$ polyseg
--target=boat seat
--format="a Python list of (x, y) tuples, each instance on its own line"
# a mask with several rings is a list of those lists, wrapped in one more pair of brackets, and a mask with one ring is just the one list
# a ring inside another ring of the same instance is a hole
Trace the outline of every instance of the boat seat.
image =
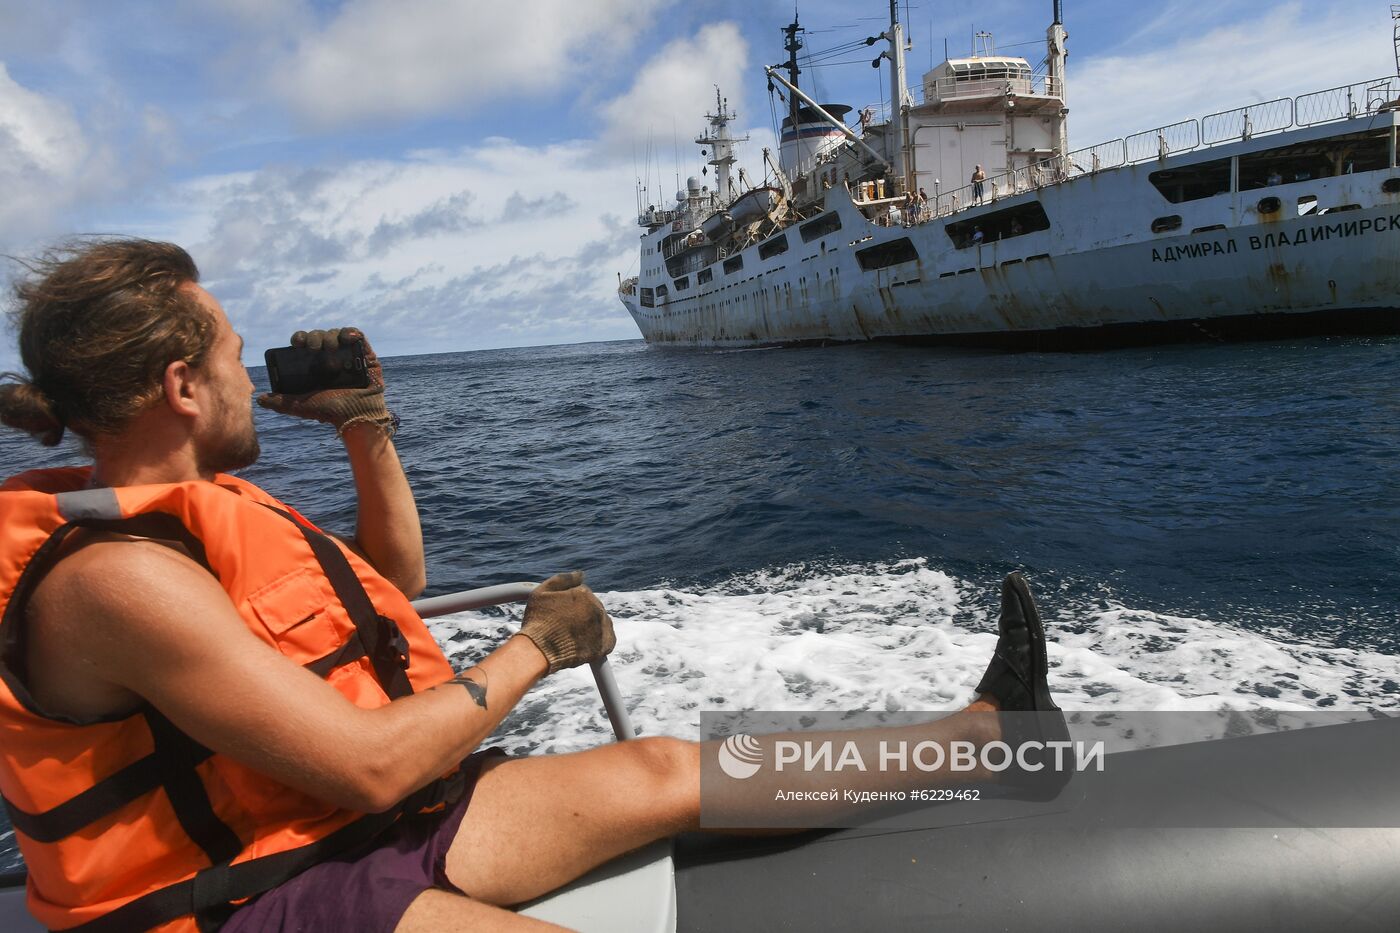
[(606, 864), (555, 892), (519, 908), (520, 913), (586, 933), (674, 933), (677, 926), (676, 894), (671, 840), (662, 840)]

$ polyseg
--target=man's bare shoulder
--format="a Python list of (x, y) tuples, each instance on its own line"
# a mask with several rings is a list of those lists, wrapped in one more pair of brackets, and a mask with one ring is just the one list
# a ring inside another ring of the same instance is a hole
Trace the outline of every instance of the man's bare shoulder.
[[(152, 604), (185, 598), (191, 589), (209, 589), (199, 584), (212, 582), (207, 572), (176, 545), (156, 540), (105, 533), (90, 533), (61, 554), (36, 587), (31, 602), (31, 610), (74, 609), (124, 616), (130, 614), (138, 620), (149, 616), (148, 612), (127, 613), (130, 608), (151, 608)], [(213, 591), (223, 594), (216, 584)]]
[[(208, 572), (180, 550), (159, 541), (108, 534), (89, 534), (64, 553), (37, 584), (27, 606), (28, 658), (31, 691), (43, 708), (73, 716), (107, 715), (137, 705), (137, 691), (152, 665), (176, 664), (194, 620), (224, 617), (234, 612), (227, 596)], [(205, 636), (217, 637), (218, 625), (200, 627)]]

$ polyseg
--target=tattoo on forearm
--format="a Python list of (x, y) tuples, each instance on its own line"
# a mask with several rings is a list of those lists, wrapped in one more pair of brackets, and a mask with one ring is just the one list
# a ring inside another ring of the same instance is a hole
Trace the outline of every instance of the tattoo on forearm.
[[(456, 675), (446, 683), (462, 685), (472, 698), (483, 710), (487, 709), (487, 678), (485, 672), (478, 668), (472, 668)], [(481, 679), (480, 684), (470, 676), (474, 672), (479, 675)]]

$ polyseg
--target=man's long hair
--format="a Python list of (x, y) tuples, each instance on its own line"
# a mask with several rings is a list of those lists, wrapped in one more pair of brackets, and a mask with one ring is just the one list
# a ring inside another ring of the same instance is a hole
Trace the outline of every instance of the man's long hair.
[(188, 253), (174, 244), (131, 238), (83, 240), (64, 246), (23, 264), (30, 274), (15, 284), (16, 306), (9, 312), (27, 375), (6, 373), (0, 389), (0, 423), (29, 432), (51, 447), (61, 440), (65, 427), (86, 439), (117, 433), (137, 414), (162, 396), (165, 367), (178, 359), (198, 367), (207, 356), (216, 336), (216, 320), (181, 285), (198, 282), (198, 269)]

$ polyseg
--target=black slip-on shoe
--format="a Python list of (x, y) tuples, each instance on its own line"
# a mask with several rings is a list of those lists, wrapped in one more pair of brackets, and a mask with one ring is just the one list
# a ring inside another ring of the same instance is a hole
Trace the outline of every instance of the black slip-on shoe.
[[(979, 694), (988, 694), (997, 700), (1001, 709), (1002, 740), (1014, 749), (1026, 742), (1043, 743), (1069, 740), (1069, 734), (1063, 714), (1053, 700), (1048, 687), (1048, 660), (1043, 626), (1027, 583), (1018, 571), (1004, 578), (998, 641), (987, 670), (976, 688)], [(1056, 796), (1070, 777), (1069, 754), (1056, 755), (1048, 749), (1038, 749), (1025, 755), (1025, 760), (1042, 765), (1039, 769), (1014, 768), (1003, 773), (1002, 784), (1020, 788), (1038, 798), (1047, 799)], [(1065, 764), (1055, 768), (1057, 760)]]

